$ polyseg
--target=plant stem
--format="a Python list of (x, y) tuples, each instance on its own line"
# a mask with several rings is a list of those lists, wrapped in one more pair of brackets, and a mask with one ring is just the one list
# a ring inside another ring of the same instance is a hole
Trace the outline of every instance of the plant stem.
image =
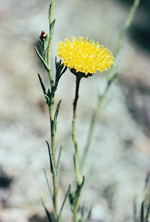
[(77, 211), (78, 213), (78, 206), (79, 198), (78, 196), (74, 209), (74, 222), (78, 222)]
[(54, 104), (55, 94), (55, 90), (54, 86), (55, 86), (53, 79), (51, 67), (51, 63), (52, 45), (53, 35), (54, 31), (54, 27), (55, 19), (53, 21), (53, 13), (55, 0), (51, 0), (51, 3), (49, 9), (49, 38), (47, 56), (47, 64), (49, 69), (48, 72), (49, 79), (50, 83), (51, 93), (50, 104), (49, 108), (50, 126), (51, 132), (50, 130), (51, 144), (52, 157), (54, 165), (54, 172), (52, 176), (53, 184), (53, 192), (54, 210), (54, 221), (57, 222), (57, 213), (58, 215), (57, 206), (57, 184), (56, 169), (55, 144), (55, 133), (54, 120)]
[[(107, 86), (104, 92), (101, 97), (99, 97), (96, 109), (93, 116), (89, 130), (86, 144), (84, 150), (83, 157), (82, 155), (81, 162), (80, 166), (81, 168), (81, 173), (84, 167), (87, 156), (89, 149), (91, 141), (95, 127), (95, 125), (98, 119), (98, 117), (100, 110), (102, 104), (108, 90), (111, 85), (114, 81), (116, 77), (116, 70), (117, 66), (113, 66), (108, 77), (108, 82), (110, 79), (110, 84), (108, 85)], [(140, 3), (140, 0), (134, 0), (134, 2), (131, 8), (128, 16), (126, 20), (122, 30), (120, 34), (118, 39), (116, 48), (115, 53), (115, 59), (116, 59), (120, 51), (123, 41), (125, 35), (130, 25), (133, 20), (135, 13)]]
[(88, 133), (87, 139), (83, 154), (81, 160), (80, 167), (82, 173), (86, 160), (87, 156), (91, 142), (91, 141), (94, 131), (96, 124), (96, 123), (98, 120), (99, 115), (102, 104), (108, 90), (110, 86), (111, 85), (107, 86), (104, 92), (101, 96), (99, 96), (97, 104), (97, 106), (93, 115), (93, 116), (90, 126)]
[(51, 66), (51, 59), (52, 47), (52, 43), (54, 31), (54, 27), (55, 19), (53, 21), (53, 12), (54, 8), (55, 0), (51, 0), (51, 3), (49, 9), (49, 38), (48, 47), (47, 60), (47, 64), (49, 68), (48, 74), (51, 86), (52, 88), (54, 85), (54, 83), (52, 75)]
[(75, 151), (74, 158), (74, 162), (75, 174), (77, 182), (79, 182), (79, 168), (78, 163), (79, 165), (78, 160), (78, 146), (76, 138), (76, 119), (77, 115), (76, 111), (77, 107), (77, 103), (79, 96), (79, 87), (81, 78), (76, 76), (76, 82), (75, 97), (73, 104), (73, 113), (72, 128), (72, 137), (74, 145)]
[[(75, 174), (77, 185), (78, 186), (81, 182), (79, 171), (79, 167), (78, 152), (78, 146), (76, 138), (76, 123), (77, 111), (76, 113), (78, 99), (79, 97), (79, 88), (81, 77), (76, 76), (76, 83), (75, 96), (73, 104), (73, 112), (72, 129), (72, 137), (74, 145), (75, 150), (74, 157), (74, 166)], [(77, 213), (78, 209), (79, 195), (76, 198), (76, 199), (74, 207), (74, 222), (78, 222)]]
[(117, 57), (119, 52), (122, 45), (123, 39), (126, 33), (128, 28), (129, 28), (130, 25), (133, 20), (134, 16), (138, 6), (139, 6), (140, 0), (134, 0), (134, 2), (132, 6), (128, 16), (126, 20), (122, 30), (119, 37), (117, 44), (117, 46), (115, 52), (115, 58)]
[(55, 210), (54, 214), (55, 222), (57, 222), (57, 212), (58, 214), (57, 209), (57, 186), (56, 169), (56, 165), (55, 148), (55, 132), (56, 134), (54, 127), (54, 100), (55, 96), (54, 92), (52, 96), (51, 94), (51, 102), (49, 111), (50, 121), (51, 133), (50, 131), (51, 141), (51, 145), (52, 155), (54, 166), (54, 174), (52, 175), (53, 183), (53, 194), (54, 208), (54, 212)]

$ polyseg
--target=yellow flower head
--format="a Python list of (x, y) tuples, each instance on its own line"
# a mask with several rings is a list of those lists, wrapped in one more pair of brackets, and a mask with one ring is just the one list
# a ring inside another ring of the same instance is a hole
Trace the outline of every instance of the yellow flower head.
[(67, 37), (64, 42), (60, 42), (60, 43), (56, 45), (60, 48), (57, 48), (58, 52), (58, 56), (63, 59), (62, 61), (64, 65), (70, 68), (70, 70), (74, 70), (75, 73), (83, 73), (85, 76), (94, 74), (98, 71), (102, 72), (101, 73), (112, 65), (114, 64), (114, 58), (112, 53), (108, 49), (103, 46), (99, 45), (98, 41), (95, 45), (95, 42), (91, 40), (88, 43), (88, 37), (84, 42), (82, 37), (79, 37), (79, 41), (77, 38), (72, 37), (72, 41), (69, 41)]

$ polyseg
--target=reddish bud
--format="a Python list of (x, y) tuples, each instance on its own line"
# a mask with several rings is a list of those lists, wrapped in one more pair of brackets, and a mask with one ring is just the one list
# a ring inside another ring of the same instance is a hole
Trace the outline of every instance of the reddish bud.
[(41, 40), (45, 39), (47, 35), (44, 31), (42, 31), (40, 37)]

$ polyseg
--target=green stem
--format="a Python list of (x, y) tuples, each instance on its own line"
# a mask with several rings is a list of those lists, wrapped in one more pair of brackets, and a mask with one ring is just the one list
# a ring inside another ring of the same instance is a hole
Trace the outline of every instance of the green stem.
[[(131, 8), (127, 18), (122, 29), (118, 39), (117, 44), (115, 51), (115, 59), (117, 58), (119, 53), (122, 46), (123, 40), (125, 36), (127, 31), (131, 24), (134, 18), (135, 13), (140, 3), (140, 0), (134, 0), (134, 2)], [(113, 78), (114, 74), (115, 76), (117, 66), (113, 66), (111, 70), (109, 75), (109, 79)]]
[(49, 109), (50, 124), (51, 130), (51, 145), (52, 155), (54, 166), (54, 173), (52, 177), (53, 181), (53, 192), (54, 210), (54, 221), (57, 222), (57, 216), (58, 212), (57, 207), (57, 180), (56, 171), (56, 167), (55, 144), (55, 135), (54, 118), (54, 107), (55, 91), (54, 84), (51, 67), (51, 61), (52, 47), (52, 43), (54, 31), (54, 27), (55, 19), (53, 21), (53, 13), (55, 0), (51, 0), (51, 3), (49, 9), (49, 38), (47, 56), (47, 65), (49, 69), (48, 70), (48, 74), (50, 83), (51, 93), (51, 97)]
[(78, 210), (78, 206), (79, 198), (78, 198), (75, 205), (74, 210), (74, 222), (78, 222), (78, 215), (77, 214)]
[[(72, 137), (74, 145), (75, 150), (74, 157), (74, 166), (75, 174), (77, 185), (81, 183), (80, 179), (79, 168), (78, 151), (78, 146), (76, 138), (76, 123), (77, 111), (76, 113), (77, 108), (77, 104), (79, 96), (79, 88), (81, 77), (76, 76), (76, 83), (75, 96), (73, 104), (73, 112), (72, 129)], [(78, 210), (79, 194), (76, 198), (75, 204), (74, 207), (74, 222), (78, 222), (77, 214)]]
[(54, 27), (55, 19), (53, 21), (53, 12), (54, 8), (55, 0), (51, 0), (51, 3), (49, 9), (49, 38), (48, 47), (47, 60), (47, 64), (49, 68), (48, 74), (51, 85), (51, 87), (54, 87), (54, 83), (51, 69), (51, 61), (52, 45), (54, 31)]
[[(89, 149), (89, 148), (93, 134), (100, 110), (102, 104), (108, 90), (111, 85), (114, 81), (116, 77), (116, 67), (118, 66), (113, 66), (108, 77), (108, 81), (109, 83), (106, 88), (104, 93), (103, 93), (101, 97), (99, 97), (96, 109), (93, 116), (93, 119), (92, 119), (88, 134), (87, 141), (85, 146), (83, 155), (81, 159), (81, 165), (80, 163), (81, 168), (81, 172), (83, 170), (87, 156)], [(122, 30), (120, 34), (118, 39), (116, 48), (115, 53), (115, 59), (116, 59), (120, 51), (123, 41), (125, 35), (130, 25), (133, 20), (134, 16), (138, 6), (139, 6), (140, 2), (140, 0), (134, 0), (134, 2), (132, 6), (128, 16), (126, 20)]]
[(57, 184), (56, 167), (56, 163), (55, 146), (55, 135), (56, 131), (55, 133), (54, 120), (54, 101), (55, 95), (54, 92), (52, 96), (51, 94), (51, 102), (49, 112), (50, 119), (51, 133), (51, 145), (52, 155), (54, 166), (54, 174), (52, 175), (53, 185), (53, 194), (54, 208), (54, 212), (55, 210), (54, 214), (55, 222), (57, 222), (57, 212), (58, 214), (57, 205)]
[(140, 0), (134, 0), (134, 2), (132, 6), (128, 16), (126, 20), (122, 30), (119, 37), (117, 44), (117, 46), (115, 52), (115, 58), (117, 57), (119, 52), (122, 45), (123, 39), (126, 33), (128, 28), (129, 28), (130, 25), (133, 20), (134, 16), (138, 6), (139, 6)]
[(99, 115), (102, 104), (108, 90), (111, 84), (108, 86), (107, 86), (104, 92), (100, 97), (99, 95), (97, 106), (93, 115), (93, 116), (90, 126), (88, 133), (87, 139), (83, 154), (81, 159), (81, 163), (80, 166), (81, 172), (82, 172), (85, 165), (86, 160), (89, 149), (91, 142), (91, 141), (94, 131), (96, 124), (96, 123), (98, 120)]
[(79, 173), (78, 158), (78, 146), (76, 138), (76, 119), (77, 115), (76, 111), (77, 107), (77, 103), (79, 96), (79, 87), (81, 78), (76, 76), (76, 82), (75, 97), (73, 104), (73, 113), (72, 128), (72, 137), (74, 145), (75, 150), (74, 157), (74, 163), (75, 173), (76, 179), (79, 183)]

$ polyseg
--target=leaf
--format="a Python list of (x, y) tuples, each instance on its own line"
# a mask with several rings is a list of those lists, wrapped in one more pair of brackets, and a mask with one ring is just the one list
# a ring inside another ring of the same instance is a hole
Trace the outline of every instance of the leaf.
[(82, 189), (85, 181), (85, 176), (83, 176), (82, 181), (82, 183), (80, 185), (78, 182), (77, 187), (77, 189), (75, 195), (76, 197), (76, 195), (79, 196), (80, 196), (81, 192)]
[(57, 56), (55, 56), (55, 63), (56, 73), (58, 69), (58, 68), (61, 64), (61, 60), (57, 61)]
[(59, 177), (60, 165), (60, 161), (62, 149), (63, 145), (61, 145), (59, 152), (59, 154), (57, 164), (56, 174), (57, 180), (57, 192), (58, 194), (59, 181)]
[(49, 155), (50, 165), (50, 170), (53, 176), (55, 175), (54, 165), (52, 155), (51, 149), (48, 141), (46, 140), (45, 140), (47, 144), (48, 148)]
[(53, 130), (57, 131), (56, 130), (57, 126), (57, 119), (60, 107), (60, 105), (62, 101), (62, 99), (60, 99), (57, 105), (56, 111), (54, 117), (54, 126)]
[(48, 20), (50, 17), (51, 7), (51, 3), (49, 6), (48, 13)]
[(92, 207), (91, 207), (88, 213), (87, 220), (90, 220), (91, 219), (92, 211)]
[(48, 188), (51, 198), (53, 205), (53, 210), (54, 208), (54, 204), (52, 191), (49, 183), (48, 180), (45, 168), (43, 166), (43, 169), (46, 181)]
[(144, 222), (144, 200), (141, 205), (141, 222)]
[(61, 77), (67, 69), (69, 67), (65, 66), (61, 73)]
[(150, 200), (149, 203), (146, 215), (145, 222), (149, 222), (150, 218)]
[(60, 220), (63, 208), (65, 204), (67, 198), (70, 192), (71, 187), (71, 183), (70, 183), (66, 194), (63, 202), (58, 216), (58, 220), (56, 221), (60, 222)]
[(47, 72), (48, 70), (49, 72), (49, 69), (43, 58), (38, 51), (38, 50), (35, 46), (35, 50), (40, 59), (44, 66)]
[(50, 39), (53, 35), (54, 27), (56, 21), (55, 17), (50, 25)]
[(50, 222), (54, 222), (49, 211), (47, 209), (44, 202), (43, 197), (41, 197), (42, 204), (45, 210), (47, 217), (49, 221)]
[(46, 89), (40, 76), (40, 74), (38, 74), (38, 76), (42, 89), (44, 94), (46, 94)]
[(107, 80), (107, 87), (108, 87), (113, 83), (116, 78), (117, 78), (118, 74), (117, 73), (112, 76), (109, 76)]
[(148, 172), (145, 180), (145, 191), (147, 189), (148, 185), (148, 184), (150, 181), (150, 172)]

